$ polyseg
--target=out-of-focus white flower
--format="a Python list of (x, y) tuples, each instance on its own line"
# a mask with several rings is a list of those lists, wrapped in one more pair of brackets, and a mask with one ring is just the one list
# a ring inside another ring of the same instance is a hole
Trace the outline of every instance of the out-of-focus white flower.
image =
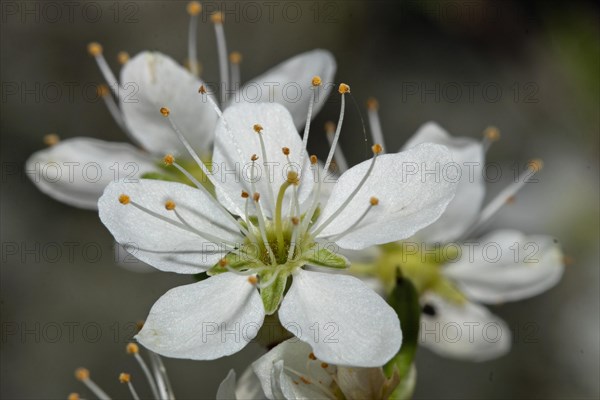
[[(144, 345), (160, 354), (179, 358), (212, 359), (237, 352), (255, 336), (265, 316), (279, 310), (279, 318), (284, 327), (312, 346), (315, 355), (325, 362), (365, 367), (380, 366), (394, 356), (400, 347), (401, 335), (398, 319), (394, 311), (361, 281), (353, 277), (305, 270), (304, 266), (342, 269), (347, 267), (347, 259), (336, 254), (335, 248), (360, 249), (409, 237), (438, 218), (454, 195), (455, 183), (404, 175), (404, 165), (420, 165), (423, 169), (450, 162), (450, 154), (444, 146), (424, 144), (401, 153), (381, 155), (381, 146), (373, 145), (373, 158), (348, 170), (337, 181), (325, 206), (320, 208), (320, 189), (323, 181), (316, 156), (308, 156), (306, 149), (312, 108), (321, 79), (314, 76), (304, 138), (300, 139), (289, 111), (277, 104), (244, 104), (231, 106), (222, 115), (217, 126), (213, 165), (222, 172), (208, 171), (173, 120), (169, 108), (160, 109), (215, 190), (216, 198), (198, 181), (195, 188), (178, 183), (150, 180), (110, 183), (99, 201), (100, 218), (120, 243), (136, 243), (135, 257), (163, 271), (192, 274), (207, 271), (210, 278), (198, 283), (173, 289), (157, 301), (137, 339)], [(342, 128), (345, 95), (350, 89), (348, 85), (340, 84), (341, 111), (336, 133), (336, 143)], [(320, 330), (334, 330), (335, 342), (311, 333), (316, 327)], [(167, 155), (164, 162), (186, 173), (172, 155)], [(222, 336), (235, 327), (241, 328), (234, 340)], [(324, 169), (331, 163), (336, 144), (329, 152)], [(290, 277), (292, 283), (284, 296)]]

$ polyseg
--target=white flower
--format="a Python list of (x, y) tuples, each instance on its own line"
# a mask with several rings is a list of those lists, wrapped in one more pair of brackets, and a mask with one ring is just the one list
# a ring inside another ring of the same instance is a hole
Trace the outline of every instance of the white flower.
[[(144, 176), (183, 181), (181, 174), (168, 174), (160, 164), (161, 157), (168, 151), (182, 153), (181, 162), (188, 156), (185, 150), (174, 137), (169, 123), (156, 112), (157, 104), (168, 104), (177, 111), (173, 118), (197, 153), (205, 160), (210, 159), (217, 116), (210, 101), (197, 95), (197, 91), (205, 83), (196, 76), (199, 70), (196, 58), (196, 36), (197, 17), (202, 7), (193, 2), (188, 7), (190, 19), (189, 53), (191, 72), (166, 55), (156, 52), (143, 52), (130, 59), (126, 53), (118, 54), (123, 67), (118, 81), (104, 57), (102, 46), (92, 42), (87, 49), (95, 59), (108, 85), (100, 86), (99, 92), (116, 122), (136, 146), (126, 143), (114, 143), (86, 137), (80, 137), (59, 141), (55, 134), (48, 135), (46, 142), (53, 145), (30, 156), (26, 163), (27, 174), (41, 191), (55, 199), (76, 207), (96, 210), (98, 198), (108, 183), (122, 179), (134, 180)], [(241, 60), (239, 53), (233, 52), (229, 61), (221, 53), (226, 50), (222, 21), (213, 20), (217, 34), (221, 71), (231, 69), (234, 74), (221, 77), (222, 87), (238, 89), (231, 100), (222, 99), (224, 103), (248, 101), (263, 102), (267, 101), (281, 103), (289, 109), (297, 123), (304, 123), (305, 110), (311, 94), (306, 92), (292, 101), (282, 97), (282, 87), (289, 83), (306, 82), (317, 72), (327, 84), (319, 93), (324, 98), (329, 94), (337, 64), (330, 52), (323, 50), (312, 50), (290, 58), (249, 82), (240, 90), (239, 64)], [(324, 102), (315, 104), (315, 114)], [(270, 93), (269, 88), (278, 87), (276, 93)]]
[[(409, 237), (438, 218), (454, 195), (455, 185), (432, 176), (405, 173), (404, 166), (409, 165), (431, 170), (436, 164), (450, 163), (450, 155), (444, 146), (424, 144), (402, 153), (381, 155), (381, 146), (373, 145), (374, 157), (350, 169), (339, 178), (322, 210), (319, 204), (321, 181), (316, 157), (306, 154), (309, 126), (305, 130), (304, 142), (298, 135), (291, 114), (280, 104), (235, 104), (225, 111), (217, 126), (212, 172), (208, 171), (171, 118), (177, 112), (162, 108), (162, 112), (214, 187), (216, 198), (198, 181), (195, 188), (175, 182), (141, 180), (136, 183), (121, 182), (109, 184), (99, 202), (100, 217), (119, 243), (135, 243), (133, 255), (160, 270), (191, 274), (208, 271), (209, 279), (170, 290), (153, 307), (137, 340), (157, 353), (177, 358), (212, 359), (237, 352), (253, 339), (265, 316), (277, 312), (283, 326), (311, 346), (316, 356), (325, 362), (366, 367), (380, 366), (396, 354), (402, 340), (397, 315), (384, 301), (355, 277), (304, 270), (305, 265), (338, 269), (347, 267), (347, 259), (336, 254), (336, 248), (360, 249)], [(345, 95), (350, 87), (340, 84), (342, 111), (335, 138), (341, 131)], [(314, 77), (307, 121), (321, 80)], [(165, 161), (185, 173), (172, 155), (166, 155)], [(325, 171), (333, 158), (334, 145), (325, 164)], [(331, 340), (323, 339), (330, 332)]]
[[(563, 256), (556, 240), (546, 235), (528, 235), (512, 230), (498, 230), (480, 238), (471, 238), (471, 234), (479, 228), (527, 182), (530, 177), (541, 169), (542, 162), (536, 159), (530, 163), (528, 169), (486, 206), (482, 208), (485, 191), (484, 173), (485, 153), (493, 141), (499, 138), (499, 132), (493, 128), (487, 130), (483, 142), (464, 137), (454, 138), (435, 123), (427, 123), (420, 128), (403, 148), (408, 149), (427, 143), (436, 143), (446, 146), (452, 154), (453, 160), (462, 171), (456, 195), (438, 220), (420, 231), (411, 239), (381, 250), (375, 269), (388, 288), (395, 278), (397, 267), (412, 282), (423, 296), (423, 311), (420, 337), (421, 343), (441, 355), (470, 360), (483, 361), (503, 355), (510, 349), (511, 333), (505, 322), (477, 303), (496, 304), (524, 299), (538, 294), (554, 286), (561, 278), (563, 271)], [(369, 108), (373, 131), (380, 132), (375, 106)]]
[(329, 364), (318, 359), (312, 352), (310, 346), (294, 338), (281, 343), (252, 364), (251, 368), (245, 371), (240, 381), (236, 386), (235, 375), (232, 370), (220, 386), (218, 399), (240, 399), (257, 398), (280, 399), (336, 399), (359, 400), (367, 399), (378, 400), (388, 399), (399, 383), (398, 372), (394, 370), (391, 377), (387, 378), (381, 367), (373, 368), (346, 367)]

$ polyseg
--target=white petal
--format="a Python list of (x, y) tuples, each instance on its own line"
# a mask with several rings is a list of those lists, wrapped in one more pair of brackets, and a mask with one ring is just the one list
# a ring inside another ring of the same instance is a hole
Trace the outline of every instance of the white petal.
[(305, 125), (309, 100), (312, 95), (311, 81), (314, 76), (320, 76), (323, 83), (319, 90), (318, 100), (313, 109), (313, 118), (324, 104), (334, 85), (333, 79), (336, 71), (336, 62), (332, 54), (325, 50), (317, 49), (294, 56), (245, 84), (237, 95), (237, 101), (254, 103), (263, 102), (278, 103), (286, 107), (292, 115), (295, 125), (298, 129)]
[(405, 145), (402, 149), (408, 149), (427, 142), (443, 145), (450, 150), (453, 161), (456, 165), (456, 171), (460, 170), (460, 179), (455, 196), (442, 215), (437, 221), (418, 232), (417, 236), (424, 239), (429, 243), (440, 242), (447, 242), (457, 239), (474, 221), (480, 210), (485, 194), (485, 185), (483, 172), (485, 157), (482, 142), (468, 137), (452, 137), (436, 123), (430, 122), (423, 125)]
[(136, 338), (143, 346), (157, 353), (168, 357), (201, 360), (211, 360), (236, 353), (247, 345), (256, 335), (264, 320), (264, 309), (259, 293), (247, 278), (230, 273), (222, 273), (200, 282), (171, 289), (154, 304), (142, 329)]
[(358, 279), (350, 276), (298, 270), (294, 273), (292, 285), (280, 306), (279, 317), (284, 327), (303, 341), (310, 344), (317, 358), (331, 364), (364, 367), (374, 367), (383, 365), (396, 354), (403, 340), (397, 315), (391, 307), (379, 296)]
[[(354, 224), (368, 207), (370, 198), (375, 195), (379, 200), (379, 205), (372, 208), (366, 218), (348, 234), (338, 240), (333, 239), (340, 247), (350, 249), (361, 249), (374, 245), (397, 241), (411, 236), (417, 231), (437, 220), (453, 197), (457, 186), (456, 182), (452, 180), (451, 172), (444, 172), (444, 168), (451, 162), (450, 153), (444, 146), (426, 143), (397, 154), (385, 154), (378, 157), (373, 170), (367, 181), (358, 193), (336, 219), (321, 232), (320, 237), (336, 235), (343, 232)], [(368, 170), (371, 159), (351, 168), (340, 177), (320, 218), (321, 223), (334, 214), (341, 205), (350, 195)]]
[(462, 305), (449, 303), (432, 293), (425, 296), (424, 301), (435, 309), (435, 316), (422, 314), (421, 330), (420, 331), (420, 343), (441, 356), (470, 361), (485, 361), (499, 357), (507, 353), (511, 345), (511, 333), (509, 328), (503, 320), (489, 312), (485, 307), (469, 302)]
[(221, 242), (216, 243), (195, 233), (136, 208), (133, 204), (123, 205), (118, 200), (121, 194), (129, 195), (132, 201), (159, 215), (177, 223), (179, 222), (173, 211), (166, 211), (164, 202), (171, 200), (175, 202), (177, 212), (195, 229), (211, 234), (221, 239), (239, 243), (241, 239), (235, 226), (200, 190), (179, 183), (145, 179), (129, 183), (122, 181), (109, 184), (98, 203), (100, 219), (113, 235), (116, 241), (123, 245), (135, 257), (161, 270), (182, 273), (198, 273), (214, 265), (227, 250)]
[(236, 393), (236, 376), (235, 372), (232, 368), (226, 377), (219, 386), (216, 396), (216, 400), (237, 400)]
[(519, 300), (537, 295), (549, 289), (559, 281), (563, 273), (563, 255), (559, 247), (551, 237), (543, 235), (533, 235), (527, 236), (520, 232), (511, 230), (499, 230), (491, 233), (469, 245), (471, 249), (466, 246), (462, 248), (460, 259), (447, 265), (443, 270), (444, 275), (452, 279), (469, 299), (486, 303), (497, 303)]
[[(301, 161), (302, 141), (294, 126), (289, 112), (279, 104), (238, 104), (227, 109), (224, 114), (229, 130), (225, 126), (222, 120), (219, 121), (216, 132), (216, 140), (213, 158), (213, 162), (219, 198), (225, 201), (224, 192), (231, 198), (235, 205), (230, 205), (230, 209), (244, 208), (245, 200), (240, 197), (242, 188), (252, 194), (251, 183), (252, 171), (250, 159), (254, 153), (259, 156), (256, 166), (256, 191), (260, 193), (262, 206), (267, 215), (271, 215), (268, 191), (272, 189), (275, 199), (281, 185), (287, 180), (287, 172), (293, 169), (298, 171)], [(313, 185), (313, 176), (310, 169), (309, 157), (305, 156), (303, 171), (308, 171), (301, 178), (298, 194), (301, 202), (307, 198)], [(258, 135), (253, 129), (254, 124), (260, 124), (263, 128), (262, 133), (267, 154), (268, 168), (263, 165), (264, 160)], [(290, 148), (289, 163), (282, 151), (283, 146)], [(287, 205), (292, 192), (291, 188), (286, 191), (286, 201)], [(237, 177), (232, 171), (238, 171)]]
[(346, 367), (339, 367), (337, 373), (337, 383), (347, 399), (353, 400), (372, 399), (378, 399), (387, 398), (382, 396), (384, 392), (384, 385), (386, 385), (387, 379), (383, 372), (382, 368), (368, 368)]
[(127, 62), (121, 73), (122, 96), (120, 102), (127, 126), (136, 140), (149, 151), (161, 155), (171, 152), (176, 152), (182, 156), (187, 156), (188, 154), (178, 140), (169, 122), (160, 112), (160, 107), (168, 107), (171, 111), (170, 116), (197, 152), (206, 153), (211, 150), (214, 129), (217, 119), (217, 115), (208, 100), (199, 94), (198, 90), (203, 83), (169, 57), (161, 53), (142, 52)]
[(243, 373), (239, 379), (237, 383), (236, 390), (236, 394), (237, 398), (242, 399), (267, 399), (262, 387), (261, 383), (256, 375), (253, 370), (252, 366), (248, 366)]
[(125, 178), (134, 179), (139, 177), (143, 173), (156, 171), (153, 158), (128, 143), (112, 143), (90, 138), (79, 137), (62, 141), (55, 145), (37, 152), (30, 156), (26, 163), (26, 173), (41, 191), (55, 199), (73, 206), (88, 209), (96, 209), (98, 199), (109, 182)]
[[(316, 382), (321, 381), (326, 388), (332, 383), (332, 377), (320, 365), (321, 361), (316, 362), (309, 359), (309, 355), (312, 351), (310, 346), (296, 338), (293, 338), (279, 344), (252, 364), (252, 369), (260, 381), (263, 389), (268, 398), (275, 398), (276, 396), (273, 392), (273, 386), (276, 385), (276, 390), (285, 393), (287, 398), (302, 398), (300, 397), (312, 398), (306, 396), (306, 392), (312, 393), (314, 399), (315, 389), (305, 384), (295, 385), (293, 381), (300, 382), (300, 377), (290, 372), (283, 372), (287, 375), (284, 379), (279, 375), (275, 375), (276, 383), (273, 379), (273, 368), (275, 363), (282, 360), (284, 366), (299, 373), (308, 380)], [(317, 395), (322, 395), (317, 389)]]

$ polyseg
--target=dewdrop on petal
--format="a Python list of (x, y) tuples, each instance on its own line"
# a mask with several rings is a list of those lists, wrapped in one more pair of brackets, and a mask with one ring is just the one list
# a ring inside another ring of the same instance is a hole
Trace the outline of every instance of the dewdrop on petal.
[(103, 47), (97, 42), (92, 42), (88, 44), (87, 49), (89, 54), (95, 57), (96, 56), (101, 55), (103, 51)]
[(131, 201), (129, 196), (125, 194), (121, 194), (118, 199), (119, 201), (122, 205), (126, 205), (130, 203), (130, 201)]
[(197, 1), (192, 1), (187, 4), (186, 9), (187, 13), (191, 16), (196, 16), (200, 14), (202, 10), (202, 8), (201, 4)]
[(119, 378), (118, 378), (120, 383), (128, 383), (131, 381), (131, 377), (130, 374), (126, 373), (122, 372), (124, 373), (120, 373)]
[(170, 109), (166, 107), (162, 107), (160, 108), (160, 112), (164, 117), (168, 117), (170, 114)]
[(338, 91), (341, 95), (342, 94), (350, 93), (350, 86), (344, 83), (342, 83), (339, 86)]

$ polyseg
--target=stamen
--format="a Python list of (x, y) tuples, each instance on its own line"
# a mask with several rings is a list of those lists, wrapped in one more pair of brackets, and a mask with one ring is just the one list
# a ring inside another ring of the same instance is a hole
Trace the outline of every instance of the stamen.
[(320, 175), (320, 171), (319, 167), (317, 163), (317, 158), (315, 155), (311, 155), (310, 160), (311, 160), (311, 164), (314, 169), (316, 173), (317, 188), (313, 190), (313, 199), (309, 211), (307, 211), (304, 217), (301, 228), (301, 232), (307, 232), (309, 224), (319, 203), (322, 180)]
[(483, 140), (483, 144), (484, 152), (487, 152), (493, 143), (501, 139), (500, 131), (495, 127), (492, 126), (485, 129), (483, 134), (484, 136)]
[(90, 372), (85, 368), (78, 368), (75, 372), (76, 379), (84, 383), (87, 388), (96, 395), (99, 399), (104, 400), (110, 400), (110, 398), (90, 377)]
[(371, 210), (371, 209), (379, 204), (379, 199), (375, 197), (371, 197), (369, 201), (369, 205), (365, 211), (361, 215), (353, 224), (341, 233), (336, 235), (331, 236), (331, 241), (336, 241), (340, 239), (350, 233), (363, 221), (366, 216)]
[[(262, 132), (264, 128), (259, 124), (255, 124), (253, 127), (254, 131), (258, 134), (260, 143), (263, 160), (263, 166), (268, 175), (270, 180), (271, 175), (270, 166), (268, 161), (266, 148)], [(266, 185), (268, 186), (267, 194), (269, 197), (269, 204), (271, 212), (273, 212), (275, 208), (275, 199), (271, 183)]]
[(377, 100), (372, 97), (367, 100), (368, 119), (373, 141), (373, 143), (377, 143), (384, 144), (384, 139), (380, 120), (378, 112), (379, 105)]
[(339, 85), (338, 91), (341, 95), (341, 107), (340, 114), (335, 134), (332, 143), (331, 148), (324, 167), (324, 172), (328, 171), (332, 159), (336, 149), (337, 144), (341, 131), (345, 109), (345, 94), (350, 92), (350, 87), (343, 83)]
[(490, 219), (494, 215), (506, 204), (512, 200), (516, 193), (527, 184), (532, 176), (540, 171), (543, 167), (543, 161), (540, 159), (534, 159), (529, 162), (527, 170), (520, 174), (516, 181), (506, 187), (480, 212), (479, 216), (466, 232), (461, 237), (461, 239), (465, 239), (477, 229)]
[(103, 55), (103, 48), (99, 43), (95, 42), (88, 43), (88, 53), (93, 56), (96, 61), (97, 65), (101, 72), (104, 78), (117, 98), (121, 97), (119, 91), (120, 87), (119, 83), (114, 74), (110, 68)]
[(217, 43), (219, 61), (219, 65), (221, 81), (221, 103), (224, 104), (227, 102), (227, 92), (231, 89), (230, 86), (228, 68), (228, 54), (226, 44), (225, 35), (223, 27), (224, 15), (222, 12), (214, 12), (211, 16), (211, 20), (214, 24)]
[(229, 54), (229, 58), (231, 71), (230, 70), (231, 76), (231, 83), (236, 90), (241, 86), (241, 77), (240, 64), (242, 60), (242, 56), (240, 52), (235, 51)]
[(124, 121), (122, 113), (114, 99), (110, 94), (108, 86), (104, 84), (97, 85), (97, 90), (98, 96), (102, 98), (109, 112), (115, 121), (119, 126), (122, 129), (126, 132), (128, 132), (128, 129)]
[(311, 87), (312, 95), (309, 99), (308, 111), (307, 112), (306, 123), (304, 128), (302, 152), (301, 151), (300, 164), (301, 168), (303, 167), (306, 154), (307, 150), (307, 146), (309, 135), (310, 129), (310, 125), (312, 118), (312, 114), (314, 105), (318, 91), (318, 87), (322, 84), (322, 79), (318, 76), (313, 76), (311, 83)]
[[(372, 172), (376, 162), (377, 157), (383, 150), (379, 144), (372, 145), (372, 150), (374, 155), (371, 163), (367, 171), (362, 179), (357, 186), (353, 191), (348, 197), (328, 219), (324, 222), (314, 231), (313, 235), (316, 236), (338, 216), (352, 200), (360, 190)], [(364, 213), (363, 215), (361, 218), (364, 218)]]
[(68, 395), (67, 400), (80, 400), (80, 395), (77, 393), (73, 392)]
[(136, 391), (131, 382), (131, 378), (130, 374), (126, 373), (121, 373), (119, 376), (119, 382), (127, 385), (134, 400), (139, 400), (139, 397)]
[[(172, 210), (181, 223), (185, 225), (189, 230), (195, 233), (202, 238), (207, 239), (214, 243), (215, 243), (229, 247), (233, 249), (237, 247), (237, 244), (224, 239), (218, 237), (207, 232), (202, 231), (195, 228), (188, 223), (175, 208), (175, 204), (172, 202), (167, 202), (165, 206), (166, 210)], [(172, 205), (172, 209), (168, 208)]]
[(130, 57), (130, 55), (125, 51), (120, 51), (117, 55), (117, 59), (120, 65), (124, 65), (129, 61)]
[(159, 355), (153, 352), (148, 350), (148, 354), (150, 358), (151, 365), (161, 398), (162, 399), (171, 400), (175, 400), (175, 398), (171, 384), (165, 367)]
[(201, 12), (202, 8), (200, 3), (196, 1), (192, 1), (187, 4), (186, 9), (190, 17), (188, 32), (188, 59), (190, 71), (194, 76), (199, 77), (199, 65), (197, 57), (197, 26), (198, 16)]
[(287, 180), (281, 186), (278, 194), (275, 211), (275, 230), (278, 244), (279, 254), (281, 257), (283, 254), (285, 244), (283, 235), (282, 216), (282, 208), (283, 202), (287, 188), (291, 185), (295, 185), (299, 182), (298, 178), (298, 174), (294, 171), (290, 171), (287, 176)]
[(130, 203), (130, 198), (129, 196), (125, 194), (121, 194), (118, 199), (121, 204), (126, 205)]
[(157, 386), (149, 368), (139, 353), (139, 347), (134, 343), (129, 343), (126, 348), (127, 353), (133, 355), (143, 372), (147, 380), (153, 394), (156, 399), (160, 398)]
[(277, 263), (276, 259), (269, 243), (268, 238), (266, 232), (266, 226), (264, 216), (261, 205), (259, 201), (261, 195), (257, 192), (254, 192), (253, 198), (256, 207), (258, 220), (259, 228), (264, 245), (269, 255), (272, 265), (276, 265)]
[(252, 275), (248, 277), (248, 282), (253, 285), (256, 286), (258, 284), (258, 280), (256, 276), (254, 275)]
[[(348, 169), (348, 164), (341, 148), (342, 147), (337, 147), (334, 156), (334, 160), (337, 167), (338, 172), (341, 174)], [(326, 136), (330, 146), (334, 145), (333, 144), (333, 140), (336, 128), (336, 125), (330, 121), (325, 123)]]
[(60, 141), (60, 137), (55, 133), (51, 133), (49, 134), (48, 134), (43, 137), (43, 141), (45, 145), (50, 147), (55, 145), (59, 143)]
[(176, 206), (176, 203), (171, 200), (168, 200), (165, 204), (165, 209), (169, 211), (171, 211), (175, 210)]

